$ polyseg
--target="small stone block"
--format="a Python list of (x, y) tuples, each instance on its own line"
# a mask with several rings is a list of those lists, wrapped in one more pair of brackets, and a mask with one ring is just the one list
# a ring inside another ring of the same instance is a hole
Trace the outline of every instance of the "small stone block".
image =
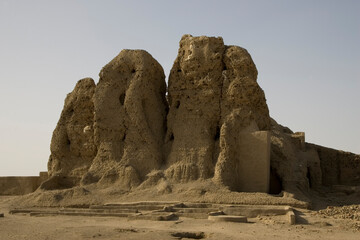
[(208, 215), (211, 216), (215, 216), (224, 215), (226, 214), (222, 211), (218, 211), (214, 212), (209, 212)]
[(288, 221), (290, 225), (295, 225), (296, 223), (296, 218), (294, 213), (291, 209), (286, 215), (287, 215)]
[(238, 222), (247, 223), (247, 217), (243, 216), (224, 215), (219, 215), (217, 216), (210, 216), (209, 215), (208, 220), (210, 220), (218, 222)]

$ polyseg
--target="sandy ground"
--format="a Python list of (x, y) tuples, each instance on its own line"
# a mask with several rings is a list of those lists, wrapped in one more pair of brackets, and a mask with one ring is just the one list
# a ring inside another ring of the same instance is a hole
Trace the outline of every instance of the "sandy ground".
[(68, 216), (48, 216), (36, 217), (23, 214), (8, 214), (9, 206), (13, 197), (0, 197), (0, 212), (6, 215), (0, 219), (0, 240), (6, 240), (15, 239), (19, 240), (24, 239), (138, 239), (152, 239), (156, 240), (167, 239), (183, 239), (187, 236), (191, 239), (198, 237), (204, 239), (270, 239), (268, 238), (280, 239), (360, 239), (360, 232), (353, 228), (354, 220), (338, 219), (321, 216), (316, 212), (300, 209), (296, 210), (297, 220), (298, 224), (294, 225), (290, 225), (284, 221), (282, 217), (259, 217), (249, 219), (249, 223), (230, 223), (214, 222), (204, 219), (181, 218), (171, 221), (128, 220), (127, 218), (109, 217), (90, 217)]

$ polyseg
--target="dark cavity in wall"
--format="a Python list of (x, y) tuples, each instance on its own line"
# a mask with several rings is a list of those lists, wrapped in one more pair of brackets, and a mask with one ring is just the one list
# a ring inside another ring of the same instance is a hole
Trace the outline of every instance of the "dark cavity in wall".
[(125, 93), (124, 93), (120, 95), (119, 100), (121, 105), (124, 105), (125, 95)]
[(310, 169), (308, 166), (307, 171), (307, 172), (306, 176), (308, 181), (309, 187), (310, 188), (312, 188), (312, 183), (310, 173)]
[(214, 138), (215, 141), (219, 140), (220, 136), (220, 128), (221, 127), (217, 126), (216, 131)]
[(275, 169), (271, 168), (270, 171), (270, 182), (269, 193), (272, 194), (279, 194), (283, 190), (282, 181), (278, 174), (277, 173)]
[(180, 106), (180, 101), (176, 101), (175, 106), (175, 107), (177, 110)]
[(174, 134), (172, 133), (171, 132), (169, 140), (172, 141), (174, 140)]

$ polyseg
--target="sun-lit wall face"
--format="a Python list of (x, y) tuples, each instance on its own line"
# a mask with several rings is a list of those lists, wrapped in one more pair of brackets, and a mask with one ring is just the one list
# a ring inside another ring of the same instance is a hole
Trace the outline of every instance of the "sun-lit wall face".
[(360, 83), (360, 34), (359, 30), (360, 20), (360, 1), (299, 1), (295, 2), (273, 1), (193, 1), (190, 6), (180, 1), (135, 1), (75, 1), (19, 1), (1, 0), (0, 8), (0, 176), (15, 175), (35, 175), (47, 169), (51, 136), (61, 111), (65, 95), (70, 92), (77, 81), (85, 77), (92, 77), (97, 83), (100, 70), (108, 60), (123, 49), (145, 49), (162, 65), (167, 77), (177, 53), (179, 39), (183, 34), (221, 36), (229, 43), (242, 46), (248, 50), (256, 64), (259, 84), (265, 92), (271, 116), (279, 122), (296, 131), (306, 131), (307, 141), (334, 148), (360, 153), (359, 134), (360, 110), (358, 106)]

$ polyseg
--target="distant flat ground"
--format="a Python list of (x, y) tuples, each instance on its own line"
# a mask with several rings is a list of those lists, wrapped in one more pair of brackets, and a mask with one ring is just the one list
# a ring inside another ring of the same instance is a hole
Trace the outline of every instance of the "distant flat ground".
[(127, 218), (111, 217), (55, 216), (44, 216), (38, 217), (21, 214), (8, 215), (9, 205), (14, 197), (8, 197), (0, 196), (0, 212), (5, 214), (5, 217), (0, 218), (0, 239), (4, 240), (17, 239), (87, 239), (148, 239), (152, 240), (173, 239), (187, 239), (184, 237), (194, 237), (203, 236), (203, 239), (286, 239), (359, 239), (360, 232), (351, 227), (355, 222), (351, 220), (324, 218), (314, 212), (306, 210), (301, 210), (297, 211), (298, 219), (298, 224), (291, 226), (278, 217), (259, 217), (249, 219), (249, 223), (214, 222), (204, 219), (181, 218), (177, 220), (171, 221), (127, 220)]

